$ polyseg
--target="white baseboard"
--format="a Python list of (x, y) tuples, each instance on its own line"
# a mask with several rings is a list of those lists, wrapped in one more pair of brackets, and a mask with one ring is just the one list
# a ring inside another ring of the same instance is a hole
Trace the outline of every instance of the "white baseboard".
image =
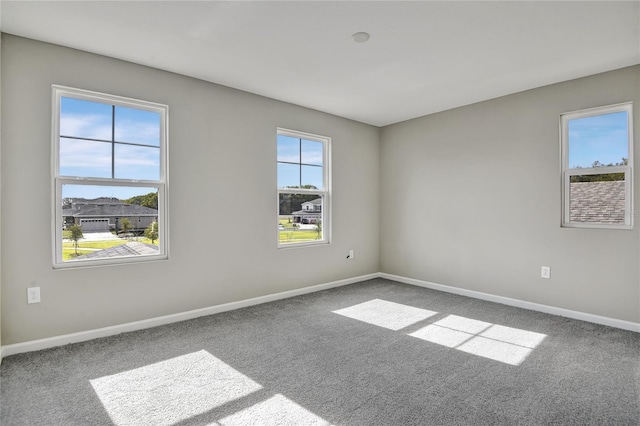
[(258, 297), (154, 318), (107, 327), (4, 346), (0, 346), (0, 364), (3, 357), (16, 354), (40, 350), (72, 343), (76, 343), (90, 340), (182, 321), (260, 304), (346, 285), (376, 278), (383, 278), (399, 282), (507, 305), (575, 319), (609, 326), (640, 333), (640, 323), (621, 320), (520, 300), (420, 280), (386, 273), (374, 273), (337, 281)]
[(636, 332), (640, 332), (640, 323), (631, 322), (577, 311), (515, 299), (444, 285), (380, 272), (379, 277), (390, 280), (455, 294), (493, 302), (526, 309), (594, 323)]
[(40, 350), (119, 334), (182, 321), (265, 303), (346, 285), (380, 277), (379, 273), (374, 273), (327, 283), (258, 297), (189, 311), (175, 314), (91, 330), (58, 336), (9, 345), (0, 347), (0, 356), (4, 357), (16, 354)]

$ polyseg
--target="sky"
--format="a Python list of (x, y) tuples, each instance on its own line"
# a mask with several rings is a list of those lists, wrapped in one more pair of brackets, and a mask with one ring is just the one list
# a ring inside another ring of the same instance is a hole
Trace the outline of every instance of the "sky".
[[(60, 122), (60, 176), (71, 176), (144, 180), (160, 180), (160, 113), (117, 106), (113, 117), (112, 105), (63, 97), (61, 101)], [(627, 111), (573, 119), (568, 121), (569, 145), (569, 167), (590, 167), (595, 160), (604, 164), (617, 163), (628, 156), (628, 136)], [(311, 185), (323, 190), (323, 143), (282, 135), (277, 135), (277, 187)], [(72, 197), (94, 198), (101, 197), (113, 197), (124, 199), (157, 191), (152, 187), (135, 187), (82, 185), (74, 184), (63, 186), (63, 198)], [(122, 142), (114, 144), (86, 139)]]
[(569, 168), (584, 167), (591, 167), (595, 160), (605, 164), (621, 162), (623, 157), (628, 159), (628, 134), (627, 111), (573, 119), (568, 121), (569, 143)]
[(281, 188), (291, 186), (313, 185), (319, 189), (323, 189), (323, 143), (282, 135), (278, 135), (277, 140), (277, 163), (278, 187)]
[[(62, 97), (60, 108), (60, 176), (146, 180), (159, 180), (160, 168), (160, 134), (161, 118), (159, 113), (118, 106), (78, 99)], [(277, 178), (279, 187), (309, 185), (323, 189), (323, 142), (314, 141), (278, 135), (277, 140)], [(80, 197), (89, 199), (101, 197), (112, 197), (124, 199), (157, 191), (152, 187), (135, 187), (64, 184), (62, 191), (63, 198)]]
[[(111, 105), (64, 97), (61, 99), (60, 120), (60, 176), (69, 176), (108, 178), (117, 178), (141, 180), (160, 180), (160, 142), (161, 118), (160, 113), (124, 107), (115, 106), (115, 117)], [(72, 197), (81, 197), (90, 199), (100, 197), (115, 197), (121, 199), (158, 191), (152, 187), (130, 187), (114, 186), (104, 187), (92, 185), (63, 185), (63, 198)], [(95, 141), (87, 139), (96, 139), (109, 141), (126, 142), (113, 144), (109, 142)], [(82, 138), (86, 139), (75, 139), (69, 137)]]

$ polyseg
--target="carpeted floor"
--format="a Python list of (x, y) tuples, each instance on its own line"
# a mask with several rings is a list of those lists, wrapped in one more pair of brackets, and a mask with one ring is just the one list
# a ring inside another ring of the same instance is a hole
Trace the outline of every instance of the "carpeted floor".
[(6, 358), (0, 368), (0, 423), (5, 426), (22, 425), (330, 425), (636, 425), (640, 424), (640, 334), (378, 279), (334, 289), (160, 327)]

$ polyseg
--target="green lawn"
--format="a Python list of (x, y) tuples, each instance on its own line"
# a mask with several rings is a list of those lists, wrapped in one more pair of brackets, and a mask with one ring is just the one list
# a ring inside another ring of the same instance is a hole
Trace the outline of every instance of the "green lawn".
[(316, 241), (322, 237), (318, 238), (318, 233), (314, 230), (279, 230), (279, 239), (280, 243), (295, 242), (312, 241)]
[[(119, 238), (112, 240), (88, 241), (78, 240), (78, 248), (104, 249), (123, 244), (124, 244), (128, 241)], [(74, 242), (65, 240), (63, 243), (63, 248), (71, 247), (72, 249), (74, 246)]]
[[(118, 238), (114, 235), (114, 240), (87, 241), (81, 240), (78, 241), (78, 255), (84, 255), (95, 251), (125, 244), (131, 241), (136, 241), (147, 244), (152, 244), (150, 239), (143, 237), (137, 237), (129, 239)], [(76, 257), (75, 252), (74, 243), (69, 240), (64, 240), (63, 245), (63, 261), (66, 261)], [(157, 246), (158, 242), (156, 239), (155, 243)]]
[(320, 237), (315, 229), (307, 230), (293, 229), (293, 224), (291, 220), (291, 216), (279, 216), (279, 224), (285, 228), (284, 230), (280, 229), (279, 232), (279, 240), (281, 244), (290, 243), (315, 241), (322, 238), (322, 234)]
[[(63, 248), (63, 261), (67, 261), (77, 257), (73, 248)], [(94, 250), (84, 250), (79, 248), (77, 252), (79, 256), (90, 253)]]
[(279, 216), (279, 225), (281, 225), (285, 227), (291, 227), (292, 225), (292, 221), (291, 216)]

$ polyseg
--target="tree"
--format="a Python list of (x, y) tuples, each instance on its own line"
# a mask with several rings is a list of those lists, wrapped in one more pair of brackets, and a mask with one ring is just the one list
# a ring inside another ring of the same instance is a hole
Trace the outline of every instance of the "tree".
[[(592, 182), (615, 181), (625, 181), (624, 173), (603, 173), (601, 174), (595, 174), (575, 175), (571, 176), (570, 183), (580, 182)], [(599, 168), (603, 169), (607, 167), (622, 166), (628, 165), (628, 158), (623, 157), (620, 162), (613, 164), (615, 163), (604, 164), (597, 160), (592, 163), (591, 168)], [(582, 167), (577, 166), (576, 169), (581, 169)]]
[(144, 195), (135, 196), (129, 199), (123, 201), (128, 204), (132, 204), (139, 205), (155, 209), (157, 210), (158, 206), (158, 192), (152, 192)]
[(317, 240), (321, 239), (322, 225), (321, 221), (322, 220), (318, 219), (315, 226), (315, 230), (317, 234), (316, 239)]
[(127, 218), (122, 218), (120, 221), (120, 227), (121, 233), (126, 234), (131, 230), (132, 226), (130, 220)]
[(73, 224), (68, 228), (69, 234), (69, 238), (74, 242), (75, 254), (77, 257), (78, 255), (78, 240), (83, 238), (83, 234), (81, 226), (77, 224)]
[(153, 245), (158, 238), (158, 224), (156, 220), (155, 220), (145, 229), (144, 234), (145, 237), (151, 240), (151, 241)]

